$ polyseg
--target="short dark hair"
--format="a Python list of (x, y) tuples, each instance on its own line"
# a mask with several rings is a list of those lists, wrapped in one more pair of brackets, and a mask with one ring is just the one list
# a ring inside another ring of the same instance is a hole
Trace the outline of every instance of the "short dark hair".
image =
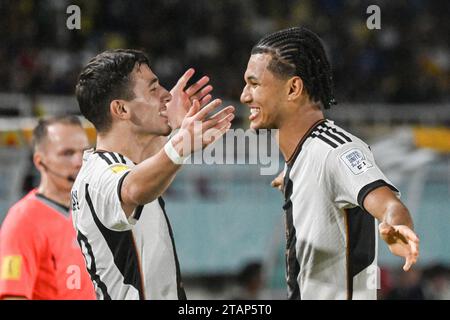
[(104, 132), (110, 128), (111, 124), (111, 116), (109, 110), (110, 102), (115, 99), (122, 99), (129, 100), (134, 98), (134, 94), (131, 88), (133, 81), (130, 75), (136, 65), (146, 64), (150, 66), (149, 60), (147, 56), (144, 52), (138, 50), (124, 49), (115, 49), (117, 50), (106, 51), (96, 56), (84, 67), (79, 76), (78, 82), (76, 86), (76, 95), (80, 110), (84, 117), (93, 123), (97, 131)]
[(82, 124), (80, 120), (77, 116), (71, 115), (62, 115), (60, 116), (54, 116), (46, 118), (41, 118), (36, 126), (33, 131), (31, 144), (34, 152), (37, 148), (47, 137), (48, 133), (48, 126), (58, 123), (62, 124), (78, 126), (82, 129)]
[(254, 46), (251, 52), (252, 54), (265, 53), (269, 54), (273, 57), (268, 66), (268, 70), (281, 77), (287, 77), (298, 76), (302, 78), (306, 90), (310, 97), (316, 102), (321, 102), (325, 109), (330, 108), (333, 104), (337, 104), (333, 94), (333, 83), (331, 67), (326, 55), (321, 39), (313, 32), (303, 27), (294, 27), (275, 32), (264, 37)]

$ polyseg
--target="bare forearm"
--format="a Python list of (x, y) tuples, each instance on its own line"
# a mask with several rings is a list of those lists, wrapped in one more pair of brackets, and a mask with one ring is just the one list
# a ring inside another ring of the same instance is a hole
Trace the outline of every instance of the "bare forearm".
[(403, 204), (388, 187), (382, 187), (376, 189), (368, 194), (364, 201), (364, 208), (371, 214), (381, 222), (385, 222), (391, 225), (405, 225), (412, 229), (413, 229), (413, 221), (407, 208)]
[(152, 157), (147, 159), (132, 169), (130, 173), (125, 177), (121, 191), (122, 201), (125, 206), (134, 206), (143, 205), (154, 200), (164, 192), (170, 184), (175, 176), (176, 172), (180, 169), (181, 165), (176, 165), (169, 159), (164, 150), (160, 150), (157, 154)]
[(410, 214), (408, 210), (401, 202), (396, 202), (398, 203), (389, 204), (386, 209), (384, 216), (383, 221), (391, 225), (404, 225), (408, 226), (411, 230), (415, 230), (414, 229), (413, 221)]

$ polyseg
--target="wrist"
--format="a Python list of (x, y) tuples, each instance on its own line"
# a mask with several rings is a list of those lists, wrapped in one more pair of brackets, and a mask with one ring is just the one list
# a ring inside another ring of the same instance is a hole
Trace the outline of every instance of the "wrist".
[(164, 150), (166, 154), (169, 158), (174, 164), (180, 165), (184, 164), (189, 157), (189, 155), (183, 155), (183, 148), (181, 143), (180, 142), (179, 135), (176, 135), (167, 141), (167, 142), (164, 147)]

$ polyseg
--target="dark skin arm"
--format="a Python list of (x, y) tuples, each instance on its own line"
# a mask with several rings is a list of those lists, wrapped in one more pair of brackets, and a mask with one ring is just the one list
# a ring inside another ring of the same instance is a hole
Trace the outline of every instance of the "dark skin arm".
[(363, 207), (373, 216), (380, 221), (379, 230), (381, 237), (387, 244), (391, 252), (395, 255), (405, 258), (405, 263), (403, 267), (404, 271), (408, 271), (412, 265), (416, 263), (419, 256), (419, 239), (413, 230), (413, 222), (410, 214), (408, 210), (403, 204), (389, 188), (385, 186), (376, 189), (370, 192), (364, 200)]

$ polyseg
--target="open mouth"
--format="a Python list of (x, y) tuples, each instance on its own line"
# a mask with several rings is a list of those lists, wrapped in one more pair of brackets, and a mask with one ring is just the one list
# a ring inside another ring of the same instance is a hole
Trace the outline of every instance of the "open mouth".
[(165, 107), (161, 109), (160, 108), (159, 115), (160, 116), (166, 118), (168, 118), (167, 112), (167, 108)]
[(252, 121), (256, 119), (260, 113), (260, 108), (252, 107), (250, 109), (250, 113), (249, 120)]

